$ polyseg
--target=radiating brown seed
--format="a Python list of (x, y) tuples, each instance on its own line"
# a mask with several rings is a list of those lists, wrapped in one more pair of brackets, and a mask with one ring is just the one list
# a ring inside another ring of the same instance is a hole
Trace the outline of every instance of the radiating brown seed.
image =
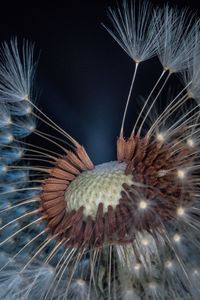
[(108, 229), (107, 233), (108, 235), (108, 239), (109, 241), (113, 241), (115, 232), (116, 230), (116, 218), (115, 213), (113, 207), (109, 205), (108, 207), (108, 211), (107, 215), (108, 219)]
[(122, 217), (120, 210), (120, 205), (117, 205), (116, 208), (116, 223), (118, 238), (119, 241), (123, 242), (125, 239), (126, 232), (124, 223), (124, 219)]
[(104, 236), (104, 224), (103, 203), (99, 203), (96, 215), (95, 222), (95, 245), (102, 245)]
[(69, 181), (61, 179), (54, 178), (51, 177), (42, 181), (44, 184), (66, 184), (66, 186), (69, 182)]
[(75, 247), (76, 247), (80, 244), (82, 244), (83, 240), (83, 214), (82, 214), (79, 219), (75, 222), (73, 224), (70, 231), (70, 244), (74, 246)]
[(137, 142), (137, 139), (134, 137), (129, 137), (125, 145), (125, 159), (126, 161), (130, 161), (133, 157), (134, 156)]
[(84, 238), (84, 242), (87, 246), (87, 244), (92, 244), (93, 240), (94, 229), (94, 225), (91, 217), (89, 216), (88, 215), (86, 222), (83, 238)]
[(67, 156), (65, 156), (61, 159), (58, 159), (56, 163), (56, 166), (66, 171), (75, 175), (79, 175), (80, 173), (80, 171), (75, 166), (65, 159), (67, 159)]
[(59, 231), (56, 232), (57, 227), (58, 225), (62, 220), (65, 216), (65, 211), (64, 211), (58, 215), (54, 216), (53, 218), (48, 221), (48, 227), (52, 229), (53, 229), (53, 233), (58, 233)]
[(49, 192), (41, 193), (40, 197), (42, 201), (49, 201), (57, 198), (63, 196), (64, 198), (64, 191), (60, 191), (56, 192)]
[(64, 198), (61, 196), (62, 197), (55, 198), (55, 199), (43, 202), (42, 205), (45, 209), (47, 209), (51, 207), (53, 207), (59, 205), (59, 204), (64, 202)]
[(61, 191), (65, 191), (67, 188), (68, 184), (57, 184), (49, 183), (51, 184), (46, 184), (41, 188), (43, 188), (43, 192), (50, 192)]
[(46, 210), (47, 215), (48, 213), (49, 218), (53, 217), (61, 213), (63, 213), (64, 209), (65, 211), (65, 206), (64, 201), (62, 204), (62, 202), (60, 203), (55, 206), (51, 207), (47, 209)]
[(87, 170), (87, 168), (82, 161), (78, 158), (76, 154), (71, 151), (67, 150), (66, 151), (67, 155), (66, 157), (67, 161), (68, 161), (78, 168), (78, 169), (82, 171)]
[(75, 176), (74, 175), (70, 173), (60, 169), (61, 168), (52, 168), (50, 171), (50, 175), (59, 179), (63, 179), (71, 181), (75, 179)]
[(82, 161), (89, 171), (90, 170), (94, 168), (94, 166), (87, 153), (84, 148), (84, 147), (79, 145), (76, 150), (76, 152), (81, 161)]
[(56, 226), (55, 231), (55, 233), (61, 232), (64, 233), (67, 229), (67, 228), (71, 227), (68, 225), (71, 224), (71, 220), (73, 216), (75, 213), (75, 211), (71, 211), (70, 213), (66, 213), (65, 211), (65, 214), (63, 218), (60, 223)]
[(117, 140), (117, 160), (120, 161), (124, 161), (125, 157), (125, 150), (126, 142), (124, 138), (125, 137), (120, 136)]

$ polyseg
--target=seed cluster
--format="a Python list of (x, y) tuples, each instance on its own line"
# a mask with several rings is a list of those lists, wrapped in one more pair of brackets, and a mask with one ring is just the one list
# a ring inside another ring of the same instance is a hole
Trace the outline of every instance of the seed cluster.
[[(76, 183), (76, 192), (80, 189), (78, 181), (76, 180), (82, 171), (86, 171), (86, 167), (84, 170), (77, 166), (76, 171), (77, 175), (73, 169), (73, 174), (69, 172), (68, 164), (73, 164), (71, 160), (69, 163), (69, 157), (67, 156), (60, 159), (55, 168), (50, 173), (54, 175), (44, 181), (43, 190), (41, 195), (42, 205), (44, 212), (47, 216), (48, 226), (51, 230), (53, 234), (58, 234), (59, 238), (66, 241), (68, 246), (79, 247), (101, 247), (105, 243), (119, 243), (121, 244), (128, 243), (133, 240), (133, 236), (128, 235), (127, 229), (123, 226), (123, 219), (124, 211), (123, 206), (120, 202), (120, 192), (116, 193), (116, 188), (113, 193), (117, 198), (116, 205), (109, 205), (105, 206), (106, 199), (96, 204), (89, 202), (90, 205), (96, 207), (95, 215), (91, 214), (87, 215), (85, 213), (85, 207), (80, 203), (84, 203), (84, 198), (79, 199), (80, 206), (73, 209), (70, 208), (75, 204), (69, 202), (74, 200), (70, 198), (70, 193), (67, 192), (70, 190), (70, 183)], [(102, 184), (102, 189), (107, 188), (112, 190), (112, 186), (116, 187), (116, 180), (123, 182), (130, 183), (132, 176), (128, 176), (123, 173), (127, 164), (117, 162), (113, 165), (117, 165), (116, 171), (109, 173), (110, 167), (106, 177)], [(82, 177), (87, 181), (90, 173), (91, 175), (91, 182), (95, 180), (91, 174), (95, 173), (90, 167), (90, 171), (84, 172)], [(85, 183), (83, 186), (83, 194), (88, 195), (88, 201), (90, 201)], [(96, 191), (99, 184), (99, 176), (94, 187)], [(123, 189), (121, 183), (119, 190)]]
[(48, 226), (53, 234), (59, 233), (59, 238), (67, 237), (66, 232), (68, 228), (72, 229), (72, 225), (76, 224), (76, 220), (79, 219), (80, 212), (84, 209), (80, 207), (80, 210), (67, 213), (66, 210), (66, 205), (64, 199), (65, 192), (70, 183), (83, 171), (86, 170), (93, 169), (93, 165), (83, 147), (78, 147), (75, 153), (66, 150), (67, 154), (61, 158), (57, 158), (55, 167), (51, 168), (49, 171), (49, 178), (43, 181), (42, 192), (40, 196), (42, 208), (48, 222)]
[[(171, 144), (163, 143), (155, 140), (151, 141), (147, 137), (141, 138), (130, 138), (127, 143), (124, 139), (118, 140), (118, 160), (127, 162), (126, 174), (132, 174), (134, 183), (132, 186), (124, 185), (125, 192), (122, 192), (122, 197), (124, 205), (129, 213), (126, 217), (130, 219), (135, 230), (150, 230), (160, 225), (162, 222), (170, 219), (176, 217), (177, 211), (180, 207), (185, 207), (193, 201), (192, 192), (193, 188), (190, 179), (191, 174), (188, 174), (187, 181), (184, 181), (184, 172), (183, 170), (192, 165), (194, 158), (192, 149), (186, 145), (184, 145), (178, 149), (171, 150)], [(138, 209), (143, 212), (138, 214)]]
[[(151, 230), (157, 227), (164, 221), (174, 218), (180, 208), (188, 205), (192, 200), (191, 192), (192, 188), (189, 183), (183, 181), (184, 173), (180, 168), (186, 167), (193, 161), (192, 151), (189, 146), (181, 147), (179, 151), (170, 151), (170, 144), (160, 142), (155, 140), (151, 141), (147, 137), (139, 138), (131, 138), (126, 142), (123, 138), (119, 138), (117, 144), (118, 164), (125, 163), (123, 175), (128, 178), (122, 184), (120, 196), (117, 194), (117, 204), (110, 203), (105, 207), (106, 199), (102, 199), (96, 205), (96, 210), (94, 215), (85, 213), (84, 198), (78, 199), (79, 206), (73, 206), (65, 196), (69, 188), (71, 182), (75, 183), (75, 179), (84, 171), (93, 169), (93, 165), (85, 151), (75, 153), (69, 152), (62, 158), (57, 160), (56, 166), (49, 171), (50, 177), (44, 181), (43, 190), (41, 195), (42, 205), (48, 221), (48, 226), (54, 234), (58, 234), (59, 238), (67, 240), (67, 246), (80, 247), (101, 247), (104, 243), (121, 245), (132, 242), (137, 231), (147, 230)], [(91, 201), (95, 203), (96, 199), (91, 200), (85, 189), (82, 194), (88, 195), (88, 206), (93, 205)], [(78, 182), (75, 190), (78, 194), (81, 188), (86, 189), (87, 185), (83, 184), (83, 188)], [(97, 182), (94, 187), (98, 199)], [(88, 178), (89, 171), (85, 177), (85, 183)], [(101, 190), (107, 187), (102, 184)], [(74, 202), (75, 202), (77, 195), (74, 195)], [(132, 181), (127, 181), (130, 177)], [(110, 190), (112, 190), (110, 182)], [(94, 184), (94, 177), (92, 181)]]

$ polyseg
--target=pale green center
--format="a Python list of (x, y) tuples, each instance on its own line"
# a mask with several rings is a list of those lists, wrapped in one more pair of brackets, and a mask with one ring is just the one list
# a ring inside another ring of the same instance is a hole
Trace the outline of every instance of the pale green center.
[(125, 175), (124, 170), (125, 172), (126, 165), (125, 163), (121, 163), (114, 161), (95, 166), (94, 170), (85, 171), (83, 172), (73, 180), (67, 189), (65, 193), (65, 199), (67, 206), (67, 211), (76, 210), (80, 207), (84, 205), (84, 215), (87, 216), (89, 215), (95, 218), (99, 203), (103, 202), (104, 214), (110, 204), (114, 209), (118, 203), (121, 196), (121, 192), (123, 189), (122, 184), (125, 183), (131, 185), (132, 183), (132, 175)]

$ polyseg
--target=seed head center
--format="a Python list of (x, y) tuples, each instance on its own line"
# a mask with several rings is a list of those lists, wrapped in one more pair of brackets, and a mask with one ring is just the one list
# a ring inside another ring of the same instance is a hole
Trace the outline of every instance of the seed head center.
[(95, 218), (99, 203), (103, 203), (104, 214), (110, 204), (114, 209), (118, 203), (121, 196), (121, 192), (123, 189), (122, 184), (126, 183), (127, 184), (132, 185), (132, 175), (125, 175), (126, 163), (121, 163), (114, 161), (95, 166), (93, 170), (86, 171), (82, 173), (73, 180), (67, 189), (65, 193), (66, 210), (69, 211), (80, 209), (78, 208), (82, 206), (84, 207), (84, 216), (90, 216), (93, 218)]

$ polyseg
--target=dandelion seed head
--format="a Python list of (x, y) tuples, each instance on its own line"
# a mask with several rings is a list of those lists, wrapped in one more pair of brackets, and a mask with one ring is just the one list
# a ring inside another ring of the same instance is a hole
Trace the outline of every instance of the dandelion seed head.
[[(131, 1), (125, 1), (123, 0), (120, 6), (117, 7), (117, 9), (109, 9), (108, 14), (112, 24), (110, 27), (104, 26), (110, 34), (114, 39), (129, 56), (138, 64), (142, 61), (146, 60), (152, 57), (156, 54), (156, 39), (157, 33), (154, 25), (151, 6), (150, 2), (146, 1), (145, 3), (139, 4), (139, 17), (138, 17), (135, 6)], [(136, 30), (139, 26), (142, 30)]]
[[(109, 9), (109, 14), (112, 25), (107, 30), (134, 62), (135, 66), (116, 145), (116, 160), (99, 165), (94, 165), (85, 148), (58, 125), (35, 104), (32, 89), (35, 66), (33, 58), (33, 46), (25, 41), (20, 53), (16, 39), (2, 45), (0, 52), (0, 202), (0, 298), (9, 300), (20, 299), (60, 300), (69, 299), (93, 300), (100, 299), (122, 299), (127, 300), (138, 299), (200, 299), (200, 290), (193, 287), (198, 285), (199, 273), (197, 266), (199, 259), (199, 148), (194, 146), (199, 144), (199, 120), (200, 110), (198, 102), (200, 73), (199, 64), (199, 34), (200, 22), (185, 10), (178, 11), (167, 4), (162, 8), (155, 8), (148, 2), (143, 2), (138, 7), (135, 2), (124, 0), (114, 9)], [(139, 64), (157, 55), (163, 68), (162, 72), (146, 99), (129, 136), (126, 136), (127, 111), (137, 79), (137, 75)], [(185, 86), (179, 93), (165, 101), (166, 96), (164, 92), (174, 72), (180, 72)], [(33, 143), (25, 139), (32, 134), (35, 138)], [(44, 124), (44, 130), (37, 126), (37, 120)], [(151, 118), (154, 110), (157, 118)], [(198, 270), (198, 274), (194, 273), (194, 266)]]
[(132, 175), (127, 176), (123, 173), (126, 167), (125, 163), (111, 162), (100, 165), (97, 166), (92, 170), (86, 171), (82, 173), (75, 179), (72, 182), (65, 192), (65, 197), (67, 205), (67, 209), (71, 211), (75, 209), (76, 211), (80, 206), (84, 205), (84, 210), (83, 212), (85, 216), (90, 216), (95, 219), (99, 203), (104, 203), (104, 214), (107, 210), (110, 204), (114, 209), (119, 202), (121, 195), (121, 193), (123, 190), (122, 184), (132, 184)]
[(159, 9), (155, 10), (155, 25), (159, 33), (157, 37), (158, 46), (157, 47), (158, 56), (162, 65), (163, 65), (164, 70), (171, 72), (171, 73), (178, 72), (185, 70), (192, 64), (193, 50), (195, 47), (195, 36), (198, 30), (199, 24), (197, 21), (191, 29), (191, 24), (188, 20), (188, 15), (190, 15), (191, 21), (194, 16), (185, 9), (180, 11), (175, 8), (170, 7), (168, 4), (165, 7), (164, 11)]

